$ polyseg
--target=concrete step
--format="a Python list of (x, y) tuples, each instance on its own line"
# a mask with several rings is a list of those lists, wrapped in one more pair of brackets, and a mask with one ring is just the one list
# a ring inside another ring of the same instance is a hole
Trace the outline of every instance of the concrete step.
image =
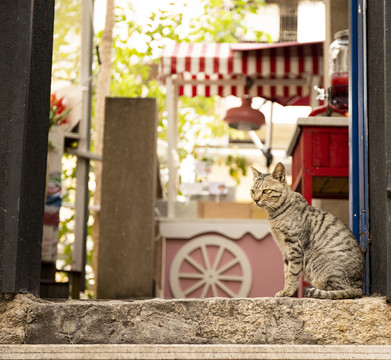
[(224, 298), (167, 300), (157, 299), (134, 301), (111, 300), (107, 301), (46, 301), (23, 295), (18, 295), (0, 300), (0, 344), (175, 344), (212, 345), (219, 344), (276, 345), (280, 344), (335, 345), (391, 345), (391, 307), (384, 298), (373, 297), (351, 300), (332, 300), (277, 298), (258, 298), (228, 299)]
[(202, 360), (259, 359), (284, 360), (288, 359), (313, 360), (319, 359), (326, 360), (352, 359), (356, 360), (367, 359), (391, 359), (391, 346), (387, 345), (0, 345), (0, 359), (51, 359), (55, 360), (76, 359), (137, 359), (141, 360), (154, 359), (168, 360), (175, 359), (179, 360), (183, 359)]

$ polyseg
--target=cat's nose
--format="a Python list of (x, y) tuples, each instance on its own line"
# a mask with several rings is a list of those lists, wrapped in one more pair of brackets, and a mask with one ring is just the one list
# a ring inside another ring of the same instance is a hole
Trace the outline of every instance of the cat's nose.
[(250, 190), (251, 195), (254, 202), (258, 204), (258, 203), (260, 200), (260, 195), (258, 194), (254, 190)]

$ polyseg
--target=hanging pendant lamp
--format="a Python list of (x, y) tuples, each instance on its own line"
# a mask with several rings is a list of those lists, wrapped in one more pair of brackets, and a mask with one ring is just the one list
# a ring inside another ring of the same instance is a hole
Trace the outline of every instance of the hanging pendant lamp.
[(252, 98), (248, 96), (244, 96), (242, 99), (242, 105), (239, 107), (232, 108), (228, 110), (224, 119), (228, 124), (232, 128), (244, 131), (258, 130), (261, 126), (265, 124), (265, 117), (263, 113), (251, 107)]

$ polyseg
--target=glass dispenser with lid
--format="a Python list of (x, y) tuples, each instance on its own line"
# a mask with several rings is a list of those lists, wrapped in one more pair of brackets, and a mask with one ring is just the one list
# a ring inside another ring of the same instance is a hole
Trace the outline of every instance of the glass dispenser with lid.
[(343, 30), (335, 33), (335, 39), (331, 44), (329, 50), (329, 71), (331, 86), (328, 90), (328, 100), (330, 104), (341, 110), (348, 109), (348, 94), (349, 72), (349, 30)]

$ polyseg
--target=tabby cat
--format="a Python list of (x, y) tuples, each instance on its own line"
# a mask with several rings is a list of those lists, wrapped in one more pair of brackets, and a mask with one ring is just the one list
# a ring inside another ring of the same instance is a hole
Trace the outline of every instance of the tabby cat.
[(284, 289), (277, 293), (275, 297), (293, 296), (298, 286), (300, 274), (304, 274), (306, 280), (313, 285), (305, 290), (305, 297), (339, 299), (362, 297), (364, 270), (364, 257), (356, 240), (350, 229), (337, 218), (329, 213), (308, 205), (306, 201), (302, 195), (291, 190), (285, 179), (285, 166), (279, 162), (271, 175), (263, 174), (252, 167), (254, 178), (251, 193), (252, 198), (256, 205), (267, 211), (272, 234), (283, 255), (285, 263), (284, 267), (285, 283)]

